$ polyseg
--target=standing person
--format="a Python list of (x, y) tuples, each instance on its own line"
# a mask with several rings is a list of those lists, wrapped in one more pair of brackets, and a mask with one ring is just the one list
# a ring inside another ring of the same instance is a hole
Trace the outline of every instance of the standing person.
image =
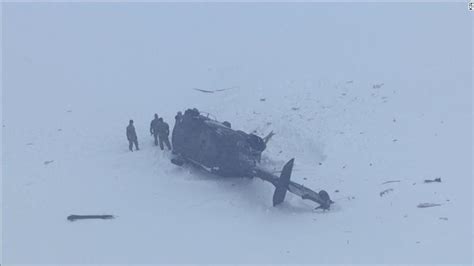
[(133, 144), (134, 144), (137, 151), (139, 150), (138, 144), (137, 137), (134, 125), (133, 124), (133, 120), (131, 120), (130, 119), (129, 124), (126, 129), (126, 135), (129, 142), (129, 150), (132, 151), (133, 151)]
[(159, 121), (158, 116), (155, 112), (154, 117), (155, 118), (151, 121), (150, 128), (150, 132), (154, 137), (154, 141), (156, 147), (158, 144), (158, 127)]
[(182, 112), (180, 110), (175, 117), (175, 123), (177, 124), (181, 122), (183, 118)]
[(164, 123), (163, 118), (159, 118), (158, 127), (157, 131), (158, 131), (159, 142), (161, 150), (163, 150), (164, 149), (163, 142), (165, 143), (169, 151), (170, 149), (171, 151), (171, 146), (168, 138), (169, 134), (169, 126), (165, 121)]
[(183, 118), (182, 112), (180, 110), (175, 117), (175, 123), (172, 134), (172, 143), (174, 143), (175, 136), (176, 132), (176, 127), (182, 122)]

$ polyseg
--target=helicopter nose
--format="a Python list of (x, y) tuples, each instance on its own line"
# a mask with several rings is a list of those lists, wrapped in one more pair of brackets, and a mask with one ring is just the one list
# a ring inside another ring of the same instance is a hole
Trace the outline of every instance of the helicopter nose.
[(320, 207), (323, 209), (327, 210), (329, 209), (331, 204), (334, 203), (330, 198), (328, 193), (324, 190), (322, 190), (318, 193), (320, 197), (324, 202)]

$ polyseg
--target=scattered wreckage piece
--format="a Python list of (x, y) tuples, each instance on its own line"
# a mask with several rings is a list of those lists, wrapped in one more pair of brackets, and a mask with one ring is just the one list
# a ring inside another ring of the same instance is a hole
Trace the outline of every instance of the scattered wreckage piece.
[(232, 129), (229, 122), (221, 122), (202, 115), (197, 109), (187, 109), (183, 115), (177, 118), (172, 134), (172, 142), (174, 158), (170, 161), (180, 167), (186, 163), (213, 174), (223, 177), (257, 177), (274, 185), (273, 207), (283, 202), (288, 191), (299, 196), (303, 199), (311, 200), (319, 204), (321, 209), (327, 210), (333, 202), (326, 191), (316, 192), (302, 185), (289, 180), (293, 169), (294, 159), (290, 159), (284, 166), (279, 177), (270, 171), (260, 166), (261, 154), (266, 148), (266, 144), (273, 135), (271, 132), (265, 139), (255, 135)]
[(397, 183), (402, 181), (398, 180), (388, 180), (390, 181), (383, 182), (382, 185), (392, 183)]
[(86, 219), (104, 219), (104, 220), (108, 219), (112, 219), (116, 218), (112, 215), (71, 215), (67, 217), (67, 221), (68, 220), (72, 222), (73, 222), (77, 220)]
[(386, 189), (379, 193), (380, 197), (382, 197), (386, 194), (393, 191), (395, 189), (391, 188), (388, 188), (390, 189)]
[(436, 178), (434, 179), (430, 179), (432, 180), (428, 179), (424, 180), (424, 183), (430, 183), (439, 182), (440, 183), (441, 182), (441, 178)]
[(427, 208), (432, 207), (441, 206), (441, 204), (431, 203), (421, 203), (416, 206), (419, 208)]
[(229, 90), (234, 88), (235, 87), (232, 87), (228, 88), (220, 89), (212, 90), (208, 90), (196, 88), (193, 88), (194, 90), (199, 91), (205, 93), (212, 93), (224, 91)]

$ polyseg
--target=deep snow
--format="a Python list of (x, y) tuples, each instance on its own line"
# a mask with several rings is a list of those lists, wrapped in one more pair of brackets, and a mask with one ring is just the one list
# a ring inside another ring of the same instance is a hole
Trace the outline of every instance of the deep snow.
[[(433, 263), (472, 263), (472, 49), (472, 22), (464, 4), (369, 4), (183, 4), (10, 4), (3, 4), (2, 174), (3, 232), (2, 254), (4, 263)], [(258, 179), (222, 179), (169, 163), (170, 153), (155, 148), (147, 130), (155, 111), (172, 125), (175, 112), (192, 106), (210, 113), (218, 119), (231, 121), (233, 127), (265, 135), (272, 130), (276, 133), (265, 152), (264, 164), (277, 172), (289, 158), (297, 158), (292, 179), (315, 190), (326, 189), (336, 203), (329, 212), (314, 211), (315, 204), (290, 195), (277, 209), (271, 206), (273, 186)], [(125, 137), (125, 127), (130, 117), (135, 120), (141, 151), (130, 153)], [(71, 214), (112, 214), (118, 217), (113, 220), (67, 222), (66, 217)], [(425, 202), (442, 204), (438, 207), (421, 209), (416, 206)], [(192, 89), (228, 89), (209, 95)], [(442, 183), (424, 184), (422, 180), (441, 177)], [(392, 179), (401, 182), (381, 184)], [(385, 189), (393, 190), (380, 196)]]

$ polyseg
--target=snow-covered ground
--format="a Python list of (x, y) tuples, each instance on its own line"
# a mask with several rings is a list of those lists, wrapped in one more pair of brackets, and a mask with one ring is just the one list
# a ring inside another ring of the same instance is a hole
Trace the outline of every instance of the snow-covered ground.
[[(4, 263), (408, 263), (444, 263), (471, 264), (472, 250), (472, 22), (465, 4), (369, 4), (289, 4), (133, 4), (129, 3), (21, 4), (3, 4), (2, 186), (3, 226), (2, 254)], [(264, 154), (264, 165), (278, 171), (289, 158), (296, 158), (292, 179), (315, 190), (326, 189), (335, 202), (330, 211), (314, 210), (315, 205), (289, 194), (284, 204), (275, 208), (271, 204), (273, 186), (258, 179), (223, 179), (170, 164), (170, 154), (154, 147), (147, 127), (156, 112), (173, 126), (175, 112), (194, 106), (247, 132), (254, 131), (263, 136), (273, 130), (275, 134)], [(124, 129), (130, 118), (135, 120), (141, 151), (130, 153)], [(117, 219), (68, 222), (65, 218), (71, 214), (113, 214)], [(212, 94), (192, 89), (228, 89)], [(438, 207), (416, 208), (419, 203), (437, 203)], [(423, 180), (438, 178), (443, 182), (426, 184)]]

